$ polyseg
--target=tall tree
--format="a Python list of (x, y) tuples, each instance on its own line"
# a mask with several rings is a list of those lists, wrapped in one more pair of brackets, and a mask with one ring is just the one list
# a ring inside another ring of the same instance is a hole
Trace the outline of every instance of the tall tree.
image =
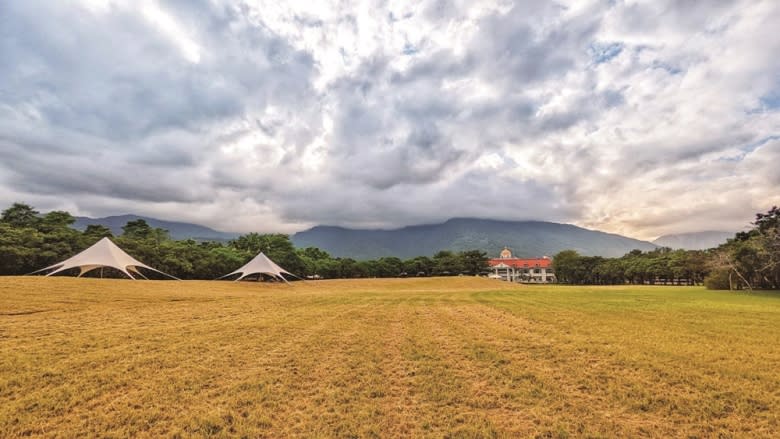
[(436, 253), (433, 257), (434, 266), (433, 270), (435, 275), (453, 275), (461, 273), (463, 271), (462, 260), (455, 254), (451, 251), (443, 250)]
[(23, 203), (14, 203), (12, 206), (4, 210), (0, 216), (0, 222), (6, 223), (13, 227), (20, 228), (30, 227), (31, 228), (37, 226), (40, 220), (38, 211), (34, 210), (31, 206)]
[(147, 239), (153, 237), (154, 231), (152, 227), (143, 219), (138, 219), (136, 220), (128, 221), (125, 226), (122, 227), (123, 233), (123, 237), (133, 239)]
[(479, 250), (472, 250), (460, 252), (458, 256), (461, 261), (461, 265), (466, 273), (476, 275), (486, 270), (488, 266), (488, 260), (487, 253)]
[(728, 289), (749, 289), (758, 288), (775, 289), (780, 288), (780, 209), (773, 207), (766, 213), (758, 213), (752, 230), (736, 234), (735, 238), (722, 245), (716, 250), (712, 259), (712, 272), (706, 282), (709, 288), (725, 288), (727, 283)]
[(404, 261), (404, 271), (408, 273), (408, 275), (413, 276), (427, 276), (431, 275), (434, 269), (434, 263), (429, 257), (425, 256), (420, 256)]
[(75, 218), (70, 213), (63, 211), (53, 211), (44, 215), (38, 222), (38, 228), (44, 232), (50, 232), (54, 230), (67, 228), (75, 222)]
[(111, 230), (107, 227), (102, 225), (96, 224), (92, 224), (87, 226), (83, 233), (83, 235), (91, 240), (98, 240), (104, 237), (113, 237)]
[(574, 250), (563, 250), (555, 255), (553, 258), (553, 268), (558, 282), (565, 283), (576, 283), (575, 274), (578, 260), (580, 257), (579, 253)]

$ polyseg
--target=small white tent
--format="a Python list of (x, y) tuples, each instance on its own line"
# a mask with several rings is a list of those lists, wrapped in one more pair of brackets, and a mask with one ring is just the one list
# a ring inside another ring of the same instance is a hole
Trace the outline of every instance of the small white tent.
[(221, 279), (235, 275), (240, 274), (236, 281), (244, 279), (251, 275), (260, 274), (268, 275), (282, 280), (287, 281), (282, 275), (283, 274), (293, 275), (276, 264), (263, 253), (261, 252), (246, 264), (233, 272), (219, 278)]
[(136, 279), (130, 272), (142, 277), (147, 278), (137, 269), (144, 268), (178, 280), (179, 279), (148, 266), (135, 259), (126, 253), (106, 237), (105, 237), (90, 247), (78, 254), (66, 260), (61, 262), (34, 272), (38, 273), (50, 270), (53, 270), (45, 276), (49, 276), (69, 269), (76, 268), (80, 269), (79, 277), (92, 270), (103, 267), (110, 267), (118, 270), (132, 279)]

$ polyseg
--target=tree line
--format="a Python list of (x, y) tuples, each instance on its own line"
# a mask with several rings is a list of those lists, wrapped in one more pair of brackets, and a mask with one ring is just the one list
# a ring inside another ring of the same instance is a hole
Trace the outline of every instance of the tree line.
[(661, 248), (646, 252), (634, 250), (620, 258), (606, 258), (595, 256), (583, 256), (572, 250), (566, 250), (554, 255), (552, 263), (559, 283), (599, 285), (634, 284), (649, 284), (704, 285), (711, 289), (749, 290), (756, 289), (780, 289), (780, 208), (774, 207), (766, 213), (758, 213), (751, 229), (737, 234), (716, 248), (702, 251), (676, 250)]
[(553, 265), (558, 283), (598, 285), (635, 284), (655, 284), (698, 285), (703, 283), (709, 272), (707, 251), (673, 250), (669, 248), (661, 248), (646, 252), (634, 250), (619, 258), (606, 258), (598, 256), (583, 256), (572, 250), (564, 250), (553, 257)]
[(15, 275), (26, 274), (59, 262), (89, 247), (104, 237), (109, 237), (130, 255), (146, 264), (182, 279), (214, 279), (238, 268), (261, 252), (289, 271), (301, 277), (342, 278), (419, 276), (477, 274), (487, 270), (487, 254), (477, 250), (458, 252), (443, 250), (431, 257), (421, 256), (404, 260), (394, 257), (385, 257), (373, 260), (360, 261), (349, 258), (334, 257), (319, 248), (295, 248), (288, 235), (248, 233), (226, 243), (212, 241), (176, 240), (171, 238), (166, 230), (152, 227), (142, 219), (130, 221), (123, 227), (120, 235), (114, 236), (110, 229), (101, 225), (89, 225), (82, 231), (71, 228), (76, 219), (68, 212), (56, 210), (42, 215), (28, 204), (16, 203), (0, 213), (0, 275)]

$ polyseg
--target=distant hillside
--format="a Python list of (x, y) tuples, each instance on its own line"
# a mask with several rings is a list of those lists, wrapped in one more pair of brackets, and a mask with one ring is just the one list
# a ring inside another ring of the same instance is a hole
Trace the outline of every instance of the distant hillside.
[(668, 247), (675, 249), (698, 250), (713, 248), (717, 247), (728, 239), (733, 238), (735, 234), (734, 232), (714, 231), (704, 231), (702, 232), (689, 233), (666, 235), (662, 236), (656, 239), (653, 243), (659, 246)]
[(122, 227), (126, 225), (128, 221), (133, 221), (139, 219), (143, 219), (152, 227), (165, 229), (169, 231), (171, 237), (175, 239), (185, 239), (208, 240), (224, 241), (236, 238), (237, 234), (218, 231), (204, 226), (189, 223), (168, 221), (160, 220), (153, 218), (134, 215), (119, 215), (100, 218), (76, 217), (76, 221), (73, 225), (74, 229), (83, 230), (89, 225), (102, 225), (111, 229), (113, 234), (118, 235), (122, 234)]
[(335, 256), (368, 259), (386, 256), (406, 258), (422, 255), (430, 256), (440, 250), (458, 250), (479, 249), (487, 252), (489, 256), (496, 257), (504, 246), (510, 247), (517, 256), (530, 257), (547, 255), (551, 256), (564, 249), (573, 249), (584, 255), (594, 255), (618, 257), (634, 249), (649, 250), (656, 248), (655, 244), (618, 235), (585, 229), (573, 225), (532, 221), (517, 222), (476, 219), (452, 219), (441, 224), (412, 226), (394, 230), (359, 230), (328, 226), (320, 226), (292, 235), (292, 241), (298, 247), (319, 247)]

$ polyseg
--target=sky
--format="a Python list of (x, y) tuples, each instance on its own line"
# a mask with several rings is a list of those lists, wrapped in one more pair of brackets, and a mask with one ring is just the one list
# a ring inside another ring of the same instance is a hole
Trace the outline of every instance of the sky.
[(644, 239), (666, 234), (713, 230), (736, 231), (780, 201), (780, 6), (776, 0), (520, 1), (360, 1), (84, 0), (80, 1), (8, 0), (0, 1), (0, 208), (20, 200), (44, 211), (59, 209), (93, 217), (129, 213), (197, 223), (227, 231), (294, 232), (319, 224), (366, 228), (392, 228), (462, 217), (563, 222)]

